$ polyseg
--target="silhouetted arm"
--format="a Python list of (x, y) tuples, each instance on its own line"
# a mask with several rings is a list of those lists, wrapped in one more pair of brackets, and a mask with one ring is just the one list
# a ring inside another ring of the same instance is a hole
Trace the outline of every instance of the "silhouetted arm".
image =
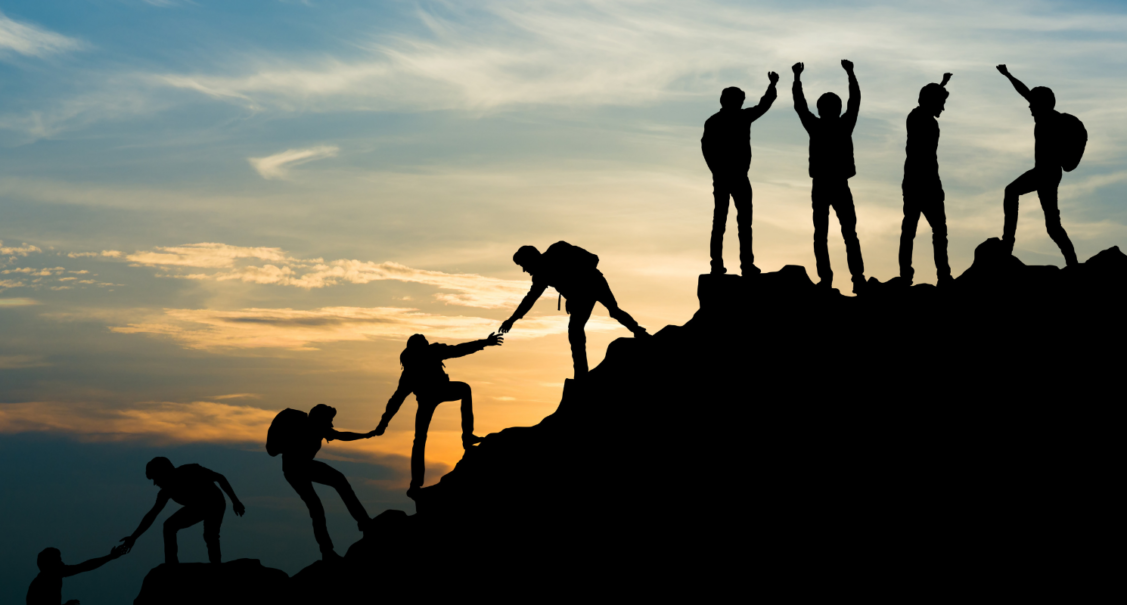
[(529, 292), (522, 301), (511, 317), (503, 323), (499, 330), (500, 333), (504, 334), (511, 330), (514, 323), (519, 320), (530, 311), (534, 304), (543, 294), (547, 288), (547, 284), (541, 283), (539, 284), (534, 281), (532, 287)]
[(232, 502), (232, 506), (234, 511), (237, 516), (242, 516), (245, 512), (245, 508), (235, 494), (232, 487), (223, 475), (213, 472), (214, 480), (227, 495), (228, 495)]
[(84, 572), (91, 571), (100, 567), (106, 563), (119, 557), (125, 554), (129, 551), (125, 545), (119, 545), (111, 549), (110, 553), (104, 556), (91, 559), (79, 564), (73, 565), (64, 565), (61, 573), (62, 577), (70, 577)]
[(1030, 89), (1024, 85), (1021, 81), (1012, 76), (1009, 72), (1005, 64), (1002, 64), (997, 66), (998, 71), (1004, 75), (1011, 83), (1017, 92), (1027, 100), (1031, 102), (1030, 97)]
[(854, 67), (852, 62), (847, 60), (842, 60), (841, 64), (848, 74), (849, 90), (849, 96), (847, 102), (847, 108), (843, 118), (849, 121), (850, 124), (855, 124), (858, 116), (861, 97), (859, 86), (854, 71)]
[(169, 500), (169, 495), (162, 489), (158, 494), (157, 499), (152, 509), (145, 515), (137, 529), (129, 536), (120, 540), (126, 548), (125, 552), (129, 552), (138, 538), (150, 527)]
[(950, 80), (953, 74), (951, 73), (944, 73), (943, 76), (942, 80), (940, 84), (941, 87), (945, 87), (946, 85)]
[(800, 79), (800, 75), (804, 68), (804, 63), (796, 63), (792, 68), (795, 78), (792, 88), (792, 95), (795, 109), (799, 116), (801, 122), (805, 129), (809, 132), (812, 124), (815, 118), (809, 110), (803, 91)]
[(752, 122), (766, 113), (770, 108), (777, 97), (776, 85), (779, 79), (778, 74), (770, 71), (768, 75), (770, 83), (765, 93), (757, 106), (744, 110)]
[(400, 379), (397, 389), (389, 400), (384, 413), (377, 427), (373, 432), (374, 435), (383, 435), (391, 420), (398, 411), (408, 395), (411, 393), (411, 389), (406, 379), (406, 371)]
[(441, 359), (450, 359), (464, 356), (481, 351), (488, 346), (500, 346), (503, 342), (503, 338), (492, 332), (487, 338), (475, 341), (448, 346), (442, 350)]
[(377, 434), (375, 430), (365, 433), (359, 433), (343, 431), (339, 431), (330, 428), (325, 436), (326, 440), (337, 440), (346, 442), (369, 438)]

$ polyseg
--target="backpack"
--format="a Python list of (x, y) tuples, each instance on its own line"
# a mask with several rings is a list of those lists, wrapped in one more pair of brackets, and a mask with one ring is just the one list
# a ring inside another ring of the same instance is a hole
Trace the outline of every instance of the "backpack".
[(596, 269), (600, 258), (596, 254), (591, 253), (580, 247), (572, 245), (566, 242), (560, 241), (550, 246), (548, 251), (555, 251), (553, 255), (557, 255), (564, 263), (568, 269), (579, 271)]
[(266, 444), (266, 450), (271, 457), (276, 456), (289, 450), (295, 438), (299, 437), (308, 424), (308, 413), (301, 411), (287, 408), (277, 414), (269, 427)]
[(1076, 117), (1066, 113), (1061, 113), (1058, 126), (1061, 165), (1064, 171), (1072, 171), (1077, 167), (1084, 153), (1088, 137), (1087, 132), (1082, 122)]

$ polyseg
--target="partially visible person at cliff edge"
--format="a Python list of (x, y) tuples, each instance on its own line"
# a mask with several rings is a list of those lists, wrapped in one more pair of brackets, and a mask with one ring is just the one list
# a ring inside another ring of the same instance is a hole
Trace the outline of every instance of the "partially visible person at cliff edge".
[[(97, 569), (106, 563), (127, 553), (129, 549), (124, 545), (119, 545), (111, 549), (110, 553), (104, 556), (91, 559), (76, 565), (66, 565), (62, 560), (60, 551), (56, 548), (46, 548), (38, 554), (37, 563), (40, 573), (33, 579), (26, 596), (26, 605), (62, 605), (62, 586), (64, 578)], [(65, 605), (80, 605), (77, 599), (66, 601)]]
[(940, 84), (930, 83), (920, 90), (917, 107), (911, 111), (906, 120), (907, 131), (906, 156), (902, 186), (904, 216), (899, 251), (900, 276), (907, 285), (911, 285), (915, 276), (912, 265), (913, 243), (921, 214), (926, 218), (933, 231), (934, 259), (937, 271), (937, 285), (941, 287), (949, 285), (952, 281), (947, 248), (947, 229), (944, 204), (945, 197), (938, 171), (937, 150), (940, 134), (937, 120), (945, 108), (945, 102), (949, 94), (945, 86), (953, 74), (945, 73)]
[(268, 432), (266, 448), (270, 456), (282, 455), (282, 468), (284, 476), (307, 506), (312, 522), (314, 535), (324, 560), (339, 560), (328, 532), (324, 508), (312, 485), (318, 483), (335, 488), (362, 532), (368, 529), (370, 518), (344, 475), (327, 464), (314, 459), (324, 440), (352, 441), (370, 438), (376, 434), (374, 430), (364, 434), (337, 430), (332, 426), (337, 409), (324, 404), (317, 404), (307, 414), (298, 410), (285, 409), (275, 417)]
[(736, 218), (742, 276), (759, 274), (760, 270), (754, 265), (752, 241), (752, 190), (748, 174), (751, 162), (750, 131), (751, 124), (767, 112), (777, 97), (776, 86), (780, 76), (774, 72), (768, 72), (770, 84), (756, 107), (742, 108), (746, 94), (737, 87), (724, 88), (720, 96), (721, 110), (706, 120), (701, 141), (702, 152), (713, 177), (714, 211), (710, 244), (711, 274), (723, 274), (727, 272), (723, 260), (723, 242), (730, 196), (737, 212)]
[(129, 551), (137, 540), (150, 526), (170, 499), (184, 506), (165, 520), (163, 530), (165, 558), (167, 564), (178, 564), (177, 532), (203, 521), (203, 536), (207, 547), (209, 562), (221, 563), (220, 530), (226, 506), (223, 495), (217, 487), (217, 483), (231, 499), (234, 512), (240, 517), (244, 514), (245, 508), (224, 476), (197, 464), (187, 464), (176, 468), (166, 457), (155, 457), (146, 465), (146, 476), (160, 489), (153, 507), (143, 518), (137, 529), (129, 536), (121, 540)]
[(1062, 170), (1070, 171), (1076, 168), (1083, 154), (1088, 135), (1081, 122), (1073, 116), (1055, 111), (1056, 98), (1052, 90), (1046, 87), (1029, 88), (1009, 73), (1005, 64), (996, 67), (1011, 83), (1017, 92), (1026, 99), (1035, 122), (1035, 167), (1020, 176), (1004, 189), (1004, 230), (1002, 240), (1006, 251), (1012, 254), (1015, 243), (1018, 214), (1018, 200), (1021, 195), (1036, 191), (1043, 209), (1048, 234), (1060, 249), (1068, 266), (1078, 265), (1078, 260), (1073, 245), (1061, 223), (1058, 202), (1058, 189), (1062, 176)]
[(833, 208), (837, 214), (846, 248), (848, 265), (852, 278), (854, 294), (860, 294), (865, 284), (864, 265), (856, 229), (857, 221), (854, 202), (848, 180), (856, 174), (853, 145), (851, 137), (859, 115), (860, 91), (852, 61), (842, 60), (841, 65), (848, 75), (849, 93), (845, 114), (841, 113), (842, 101), (835, 93), (825, 93), (817, 101), (818, 117), (814, 116), (808, 109), (800, 78), (805, 66), (800, 62), (791, 67), (794, 75), (792, 92), (795, 109), (803, 126), (809, 135), (809, 175), (812, 179), (812, 203), (814, 227), (814, 248), (819, 286), (828, 289), (832, 288), (833, 275), (828, 250), (829, 208)]
[(549, 286), (554, 287), (567, 301), (566, 309), (570, 316), (568, 331), (573, 360), (575, 378), (582, 378), (588, 373), (585, 328), (596, 302), (602, 303), (610, 315), (639, 338), (650, 336), (629, 314), (619, 308), (604, 276), (597, 268), (599, 257), (584, 249), (562, 241), (553, 244), (543, 253), (533, 246), (522, 246), (513, 256), (514, 262), (532, 276), (532, 287), (509, 319), (505, 320), (499, 330), (503, 334), (508, 333), (516, 322), (528, 312)]
[(463, 448), (468, 449), (482, 440), (474, 434), (474, 422), (471, 387), (463, 382), (452, 382), (444, 370), (444, 360), (461, 357), (478, 352), (489, 346), (501, 346), (504, 338), (492, 333), (485, 339), (454, 345), (439, 343), (429, 343), (423, 334), (415, 334), (408, 339), (406, 347), (400, 357), (403, 370), (397, 389), (388, 402), (386, 410), (374, 432), (378, 435), (382, 435), (408, 395), (415, 393), (418, 406), (415, 422), (415, 433), (411, 456), (411, 481), (407, 496), (415, 498), (423, 485), (425, 473), (425, 447), (429, 426), (437, 406), (443, 402), (461, 400), (461, 423)]

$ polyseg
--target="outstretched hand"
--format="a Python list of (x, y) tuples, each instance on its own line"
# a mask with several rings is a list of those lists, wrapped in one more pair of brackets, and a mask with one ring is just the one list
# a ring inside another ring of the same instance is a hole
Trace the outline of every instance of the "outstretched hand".
[(369, 435), (380, 436), (385, 433), (387, 426), (383, 424), (379, 424)]
[(940, 86), (943, 87), (949, 82), (953, 74), (951, 73), (944, 73), (943, 76)]
[(996, 66), (999, 72), (1006, 76), (1009, 76), (1008, 68), (1005, 64), (1001, 64)]
[(777, 83), (779, 79), (779, 75), (775, 72), (771, 71), (769, 72), (768, 73), (768, 77), (771, 84), (773, 85)]
[(123, 543), (112, 548), (108, 556), (114, 559), (118, 558), (128, 553), (129, 549)]
[(125, 549), (123, 554), (130, 552), (135, 542), (135, 538), (131, 536), (126, 537), (121, 539), (122, 544), (119, 546)]
[(804, 69), (804, 63), (800, 62), (796, 63), (792, 66), (792, 71), (796, 77), (800, 75)]
[(245, 513), (245, 506), (241, 502), (237, 501), (233, 503), (233, 510), (237, 516), (243, 516)]
[(503, 337), (495, 333), (491, 333), (485, 340), (486, 342), (486, 346), (498, 346), (502, 345), (504, 341)]
[(842, 67), (849, 73), (852, 73), (854, 66), (853, 62), (848, 60), (842, 60), (841, 63)]
[(499, 333), (504, 334), (508, 333), (512, 329), (514, 322), (510, 319), (504, 321), (500, 327), (498, 331)]

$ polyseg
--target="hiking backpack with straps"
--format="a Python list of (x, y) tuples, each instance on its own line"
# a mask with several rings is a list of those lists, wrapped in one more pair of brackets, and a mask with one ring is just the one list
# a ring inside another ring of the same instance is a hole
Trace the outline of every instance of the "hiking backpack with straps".
[(289, 450), (296, 439), (300, 437), (308, 424), (308, 413), (288, 408), (277, 413), (269, 428), (266, 443), (266, 450), (270, 456), (276, 456)]
[(1072, 114), (1061, 113), (1059, 118), (1058, 131), (1061, 165), (1064, 171), (1072, 171), (1077, 167), (1084, 153), (1088, 137), (1087, 132), (1082, 122)]

